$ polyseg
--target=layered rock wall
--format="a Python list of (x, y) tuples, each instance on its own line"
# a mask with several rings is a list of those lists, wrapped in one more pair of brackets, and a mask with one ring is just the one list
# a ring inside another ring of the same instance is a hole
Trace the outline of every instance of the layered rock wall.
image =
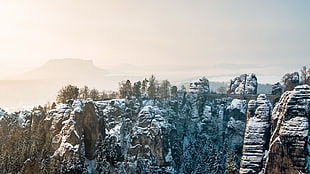
[(309, 129), (310, 87), (305, 85), (303, 86), (298, 86), (292, 91), (285, 92), (282, 96), (279, 103), (275, 107), (273, 111), (272, 118), (272, 125), (273, 129), (272, 136), (270, 142), (265, 169), (265, 173), (269, 174), (274, 173), (287, 173), (310, 173), (308, 160), (309, 158), (309, 153), (308, 144)]
[[(270, 116), (271, 107), (269, 102), (262, 98), (262, 94), (258, 97), (258, 101), (250, 101), (248, 108), (248, 117), (244, 140), (243, 153), (240, 171), (242, 173), (290, 174), (301, 173), (310, 173), (309, 166), (310, 166), (309, 155), (309, 137), (310, 95), (310, 86), (305, 85), (303, 86), (298, 86), (292, 91), (287, 91), (281, 96), (280, 100), (275, 106)], [(271, 131), (270, 137), (268, 136)]]
[(270, 125), (272, 106), (271, 104), (264, 94), (260, 94), (255, 102), (255, 100), (250, 100), (248, 104), (247, 119), (247, 124), (244, 137), (243, 154), (241, 164), (240, 173), (244, 174), (245, 173), (257, 173), (261, 171), (264, 163), (264, 156), (267, 149), (270, 136), (270, 131), (271, 123)]

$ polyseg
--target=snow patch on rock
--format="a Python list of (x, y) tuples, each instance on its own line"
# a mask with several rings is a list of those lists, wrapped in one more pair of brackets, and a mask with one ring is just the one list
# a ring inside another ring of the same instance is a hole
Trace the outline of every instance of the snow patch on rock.
[(234, 99), (233, 99), (231, 103), (227, 108), (227, 109), (232, 110), (234, 109), (241, 110), (239, 111), (243, 113), (246, 114), (247, 106), (247, 102), (246, 100)]

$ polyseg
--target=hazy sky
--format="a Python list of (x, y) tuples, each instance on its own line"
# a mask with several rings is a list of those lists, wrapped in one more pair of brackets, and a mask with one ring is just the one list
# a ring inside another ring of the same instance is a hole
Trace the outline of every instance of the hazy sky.
[(205, 72), (204, 75), (212, 77), (242, 72), (255, 72), (265, 77), (267, 82), (273, 82), (273, 77), (292, 71), (299, 70), (302, 65), (310, 66), (310, 0), (304, 0), (250, 0), (216, 0), (212, 1), (204, 0), (134, 0), (112, 1), (98, 0), (52, 0), (48, 1), (38, 0), (0, 0), (0, 55), (1, 65), (0, 69), (1, 77), (38, 67), (50, 59), (61, 58), (77, 58), (92, 59), (96, 65), (105, 69), (121, 64), (129, 64), (139, 67), (149, 67), (151, 71), (158, 71), (174, 67), (170, 74), (180, 75), (182, 71), (187, 72)]

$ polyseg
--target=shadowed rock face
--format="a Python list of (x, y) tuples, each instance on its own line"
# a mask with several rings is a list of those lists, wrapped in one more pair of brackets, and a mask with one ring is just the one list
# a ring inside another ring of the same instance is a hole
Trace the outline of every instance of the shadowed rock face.
[(279, 103), (275, 107), (273, 111), (272, 118), (272, 126), (273, 130), (266, 162), (265, 173), (269, 174), (276, 173), (284, 174), (285, 173), (309, 173), (310, 171), (308, 167), (307, 160), (309, 157), (308, 138), (309, 140), (309, 126), (310, 90), (310, 86), (303, 85), (305, 86), (297, 86), (293, 91), (289, 91), (283, 94)]
[(83, 108), (83, 124), (82, 124), (84, 136), (85, 150), (85, 156), (87, 159), (91, 160), (95, 159), (96, 155), (96, 143), (98, 139), (99, 129), (98, 119), (95, 112), (94, 105), (92, 102), (87, 102), (89, 103), (85, 103), (85, 105)]

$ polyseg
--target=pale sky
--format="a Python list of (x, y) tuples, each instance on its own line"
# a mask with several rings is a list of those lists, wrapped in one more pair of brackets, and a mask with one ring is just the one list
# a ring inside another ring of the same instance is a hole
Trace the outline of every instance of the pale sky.
[(212, 77), (242, 72), (246, 73), (253, 72), (266, 77), (265, 82), (273, 83), (274, 79), (288, 72), (297, 71), (304, 65), (310, 66), (310, 0), (304, 0), (250, 0), (216, 0), (212, 1), (204, 0), (136, 0), (111, 1), (101, 0), (0, 0), (0, 57), (1, 63), (0, 72), (2, 77), (29, 70), (42, 65), (49, 59), (74, 58), (92, 59), (97, 66), (104, 69), (127, 64), (135, 66), (139, 73), (139, 67), (147, 67), (154, 72), (163, 70), (167, 71), (171, 68), (171, 74), (177, 76), (183, 74), (180, 72), (205, 72), (203, 75)]

